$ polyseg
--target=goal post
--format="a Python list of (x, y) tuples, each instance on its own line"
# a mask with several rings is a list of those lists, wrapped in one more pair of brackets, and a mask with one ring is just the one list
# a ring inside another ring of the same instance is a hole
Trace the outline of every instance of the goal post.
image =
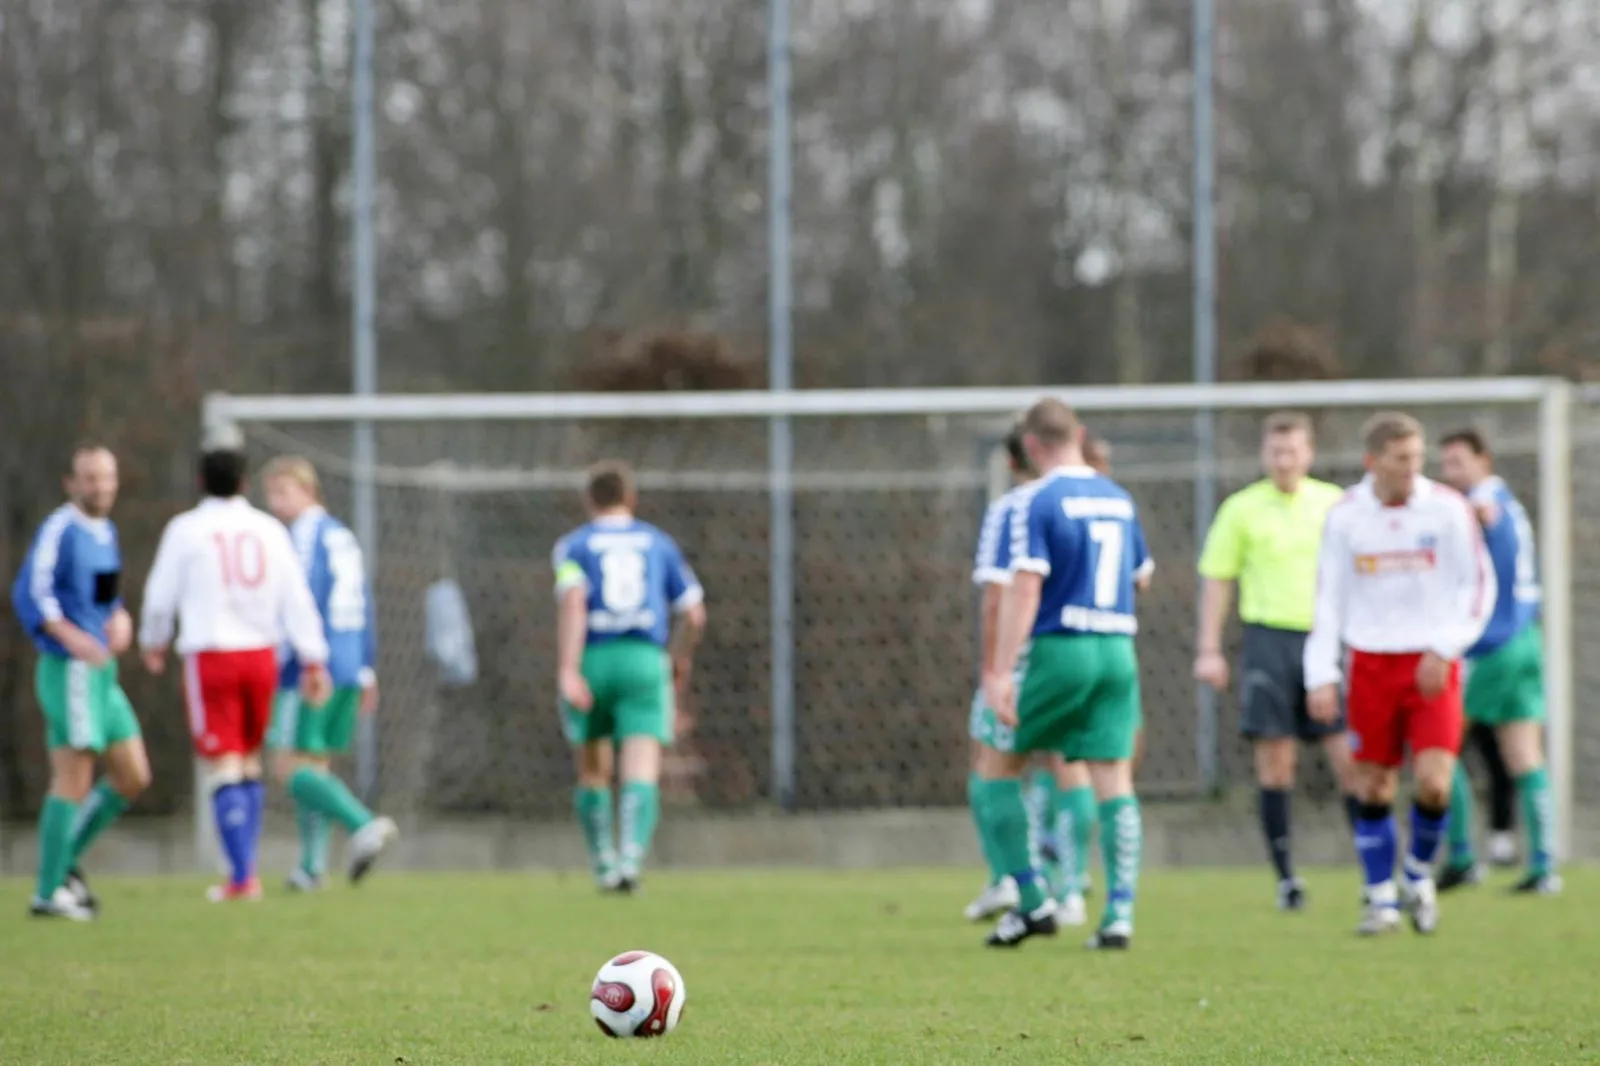
[[(685, 801), (720, 810), (773, 802), (772, 750), (790, 746), (800, 807), (926, 806), (959, 802), (972, 674), (972, 606), (966, 571), (979, 513), (995, 476), (991, 455), (1010, 418), (1044, 395), (1059, 394), (1116, 448), (1116, 474), (1140, 500), (1160, 570), (1140, 651), (1146, 662), (1151, 752), (1141, 776), (1160, 794), (1197, 797), (1202, 793), (1192, 681), (1196, 477), (1210, 470), (1224, 492), (1255, 478), (1259, 417), (1274, 409), (1310, 410), (1319, 421), (1319, 475), (1348, 483), (1360, 473), (1356, 427), (1375, 410), (1401, 408), (1419, 416), (1433, 436), (1469, 423), (1486, 428), (1514, 488), (1536, 514), (1544, 588), (1547, 695), (1559, 842), (1570, 846), (1574, 814), (1573, 503), (1574, 389), (1558, 379), (1508, 378), (1110, 387), (620, 393), (207, 396), (205, 426), (239, 428), (254, 460), (289, 451), (306, 455), (326, 474), (333, 508), (348, 507), (354, 483), (376, 486), (382, 545), (375, 566), (386, 707), (379, 714), (377, 785), (384, 805), (423, 816), (442, 810), (545, 816), (564, 810), (567, 767), (549, 702), (553, 615), (541, 574), (553, 537), (581, 518), (576, 494), (586, 463), (606, 455), (629, 459), (639, 472), (645, 510), (682, 539), (707, 584), (714, 631), (697, 679)], [(476, 623), (482, 671), (466, 706), (433, 692), (418, 621), (428, 583), (461, 574)], [(797, 692), (792, 735), (777, 735), (770, 669), (779, 640), (794, 663)], [(792, 492), (795, 533), (791, 558), (776, 558), (769, 543), (770, 501), (778, 485)], [(788, 634), (773, 633), (769, 575), (782, 567), (793, 580), (795, 602)], [(781, 416), (793, 423), (793, 469), (771, 469), (766, 427)], [(350, 453), (350, 426), (372, 423), (378, 447), (370, 465)], [(1216, 454), (1200, 456), (1194, 415), (1217, 414)], [(1234, 757), (1223, 774), (1241, 778), (1245, 765)]]

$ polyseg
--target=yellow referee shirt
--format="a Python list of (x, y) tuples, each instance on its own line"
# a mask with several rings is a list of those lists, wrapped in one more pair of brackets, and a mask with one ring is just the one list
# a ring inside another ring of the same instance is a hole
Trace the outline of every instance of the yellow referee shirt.
[(1238, 580), (1240, 618), (1245, 623), (1308, 633), (1313, 624), (1317, 566), (1322, 532), (1328, 512), (1343, 495), (1343, 488), (1307, 477), (1292, 496), (1281, 492), (1270, 479), (1262, 479), (1227, 498), (1219, 509), (1205, 542), (1198, 568), (1203, 579)]

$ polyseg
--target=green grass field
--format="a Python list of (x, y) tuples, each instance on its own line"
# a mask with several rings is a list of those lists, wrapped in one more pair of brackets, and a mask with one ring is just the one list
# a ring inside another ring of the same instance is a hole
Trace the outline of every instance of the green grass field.
[[(1311, 879), (1312, 909), (1298, 916), (1276, 913), (1261, 871), (1156, 873), (1146, 877), (1133, 952), (1092, 956), (1077, 931), (1005, 954), (980, 948), (981, 930), (958, 920), (975, 880), (970, 872), (656, 874), (636, 899), (600, 898), (581, 877), (380, 875), (362, 889), (220, 907), (202, 902), (199, 881), (129, 880), (98, 884), (106, 914), (93, 926), (31, 921), (23, 917), (24, 882), (3, 882), (13, 913), (0, 921), (0, 1064), (361, 1064), (806, 1063), (1566, 1063), (1600, 1056), (1600, 919), (1594, 907), (1600, 872), (1575, 871), (1562, 898), (1508, 899), (1495, 886), (1449, 897), (1438, 936), (1356, 940), (1353, 871), (1320, 871)], [(640, 946), (665, 954), (683, 971), (690, 998), (679, 1031), (662, 1041), (609, 1042), (588, 1018), (587, 991), (595, 969), (613, 953)]]

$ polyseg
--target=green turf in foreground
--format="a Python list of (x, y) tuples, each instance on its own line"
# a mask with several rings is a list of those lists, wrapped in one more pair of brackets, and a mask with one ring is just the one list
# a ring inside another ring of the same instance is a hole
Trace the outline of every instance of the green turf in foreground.
[[(579, 877), (378, 876), (360, 889), (223, 907), (203, 903), (198, 881), (132, 880), (99, 884), (107, 915), (92, 927), (36, 922), (22, 916), (27, 885), (0, 881), (14, 907), (0, 918), (0, 1065), (47, 1064), (586, 1064), (1115, 1063), (1568, 1063), (1600, 1055), (1600, 918), (1594, 905), (1600, 873), (1576, 870), (1559, 899), (1505, 898), (1498, 884), (1447, 897), (1440, 934), (1357, 941), (1354, 872), (1330, 870), (1311, 877), (1312, 910), (1296, 916), (1272, 910), (1272, 886), (1259, 871), (1162, 873), (1147, 877), (1136, 946), (1130, 955), (1090, 956), (1078, 931), (1005, 954), (980, 949), (981, 930), (958, 920), (976, 878), (957, 872), (656, 875), (637, 899), (601, 898)], [(587, 1016), (588, 982), (610, 954), (638, 946), (664, 953), (684, 972), (690, 998), (680, 1030), (663, 1041), (608, 1042)]]

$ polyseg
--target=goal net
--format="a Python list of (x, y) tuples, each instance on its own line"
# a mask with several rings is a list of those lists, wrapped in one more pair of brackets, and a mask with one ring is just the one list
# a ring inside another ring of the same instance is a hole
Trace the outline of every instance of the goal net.
[[(775, 745), (791, 748), (794, 805), (805, 810), (953, 806), (964, 803), (968, 708), (975, 680), (976, 596), (968, 575), (982, 507), (1005, 480), (995, 454), (1011, 418), (1043, 390), (923, 390), (910, 392), (682, 394), (566, 396), (212, 397), (207, 421), (239, 428), (255, 463), (289, 452), (316, 463), (331, 510), (348, 518), (357, 484), (373, 489), (383, 700), (368, 766), (385, 809), (416, 815), (559, 816), (568, 810), (573, 774), (554, 705), (554, 618), (549, 553), (556, 538), (583, 520), (580, 492), (584, 467), (603, 456), (628, 460), (639, 473), (642, 515), (678, 538), (705, 583), (711, 622), (665, 780), (667, 802), (728, 811), (772, 802)], [(1494, 442), (1499, 470), (1531, 510), (1544, 548), (1554, 766), (1564, 825), (1570, 824), (1573, 748), (1600, 750), (1600, 723), (1572, 730), (1571, 590), (1579, 596), (1577, 639), (1600, 613), (1600, 550), (1581, 540), (1570, 554), (1570, 528), (1599, 510), (1599, 441), (1570, 414), (1566, 385), (1523, 380), (1082, 389), (1067, 394), (1093, 432), (1113, 445), (1114, 474), (1137, 498), (1158, 572), (1139, 608), (1147, 751), (1138, 779), (1146, 795), (1191, 800), (1252, 782), (1249, 751), (1238, 739), (1235, 698), (1224, 693), (1209, 716), (1191, 679), (1196, 595), (1197, 485), (1214, 484), (1216, 499), (1258, 477), (1259, 420), (1276, 408), (1308, 411), (1318, 427), (1317, 476), (1346, 484), (1360, 477), (1359, 425), (1378, 408), (1401, 407), (1419, 416), (1432, 435), (1476, 425)], [(792, 632), (773, 631), (771, 496), (785, 482), (768, 468), (768, 416), (790, 415), (793, 435), (792, 500)], [(469, 684), (451, 683), (428, 652), (429, 592), (444, 582), (458, 586), (473, 623), (476, 671)], [(774, 728), (773, 650), (779, 640), (792, 647), (793, 733)], [(1304, 761), (1308, 801), (1333, 806), (1337, 795), (1318, 759)], [(351, 456), (355, 419), (373, 423), (377, 461), (361, 468)], [(1568, 461), (1576, 444), (1580, 510), (1574, 515)]]

